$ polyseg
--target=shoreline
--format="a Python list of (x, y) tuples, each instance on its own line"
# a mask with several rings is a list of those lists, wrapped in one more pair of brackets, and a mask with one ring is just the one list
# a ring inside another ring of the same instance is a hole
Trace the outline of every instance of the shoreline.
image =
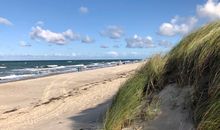
[(89, 128), (94, 129), (98, 127), (102, 124), (99, 120), (102, 119), (103, 115), (98, 113), (105, 113), (105, 110), (109, 107), (111, 99), (117, 92), (120, 87), (135, 71), (142, 63), (138, 63), (121, 65), (112, 67), (103, 68), (75, 73), (68, 73), (37, 78), (34, 79), (24, 80), (0, 84), (0, 129), (6, 129), (15, 130), (22, 129), (26, 130), (31, 129), (35, 130), (40, 129), (48, 130), (51, 129), (57, 130), (61, 129), (66, 130), (79, 129), (83, 128), (84, 129)]
[(42, 78), (52, 76), (60, 75), (64, 74), (77, 73), (87, 71), (95, 70), (99, 69), (108, 68), (119, 66), (127, 65), (132, 64), (141, 63), (144, 61), (140, 61), (136, 62), (133, 62), (124, 64), (116, 65), (101, 67), (87, 69), (79, 71), (75, 71), (63, 72), (51, 73), (49, 74), (36, 76), (24, 78), (19, 79), (15, 79), (6, 81), (4, 81), (0, 79), (0, 85), (3, 84), (7, 83), (11, 83), (15, 82), (28, 80)]

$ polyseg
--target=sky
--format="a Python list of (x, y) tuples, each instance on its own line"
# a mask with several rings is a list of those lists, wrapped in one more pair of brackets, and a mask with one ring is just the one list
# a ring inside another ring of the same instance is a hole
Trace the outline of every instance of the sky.
[(159, 53), (163, 54), (167, 52), (174, 46), (185, 36), (193, 30), (210, 22), (220, 19), (220, 1), (216, 0), (165, 0), (167, 1), (157, 0), (0, 0), (0, 60), (26, 60), (73, 59), (123, 59), (138, 58), (143, 59)]

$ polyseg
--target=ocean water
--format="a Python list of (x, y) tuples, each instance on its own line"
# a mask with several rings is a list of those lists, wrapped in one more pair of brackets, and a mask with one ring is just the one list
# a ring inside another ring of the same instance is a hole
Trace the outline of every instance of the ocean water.
[(105, 67), (115, 66), (119, 64), (126, 64), (139, 61), (137, 60), (131, 59), (133, 60), (128, 59), (126, 60), (59, 60), (39, 61), (0, 61), (0, 83), (2, 82), (6, 82), (31, 78), (39, 77), (44, 76), (55, 74), (71, 72), (75, 72), (87, 70), (100, 68)]

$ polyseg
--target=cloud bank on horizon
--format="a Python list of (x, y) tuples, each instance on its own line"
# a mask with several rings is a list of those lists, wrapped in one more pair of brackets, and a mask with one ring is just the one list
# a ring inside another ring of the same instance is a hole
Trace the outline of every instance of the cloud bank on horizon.
[[(78, 25), (84, 22), (84, 25), (75, 27), (73, 32), (74, 20), (62, 19), (59, 25), (48, 26), (48, 19), (44, 21), (47, 18), (40, 18), (34, 22), (34, 20), (26, 21), (24, 22), (33, 23), (28, 32), (18, 30), (18, 33), (22, 32), (24, 36), (20, 36), (16, 37), (18, 46), (17, 47), (19, 51), (12, 53), (9, 51), (3, 49), (12, 46), (6, 43), (11, 42), (15, 42), (10, 40), (0, 41), (0, 45), (2, 46), (0, 55), (6, 56), (11, 55), (25, 55), (29, 53), (28, 55), (36, 55), (41, 56), (56, 55), (58, 51), (61, 55), (68, 56), (75, 58), (79, 55), (78, 59), (87, 56), (91, 58), (99, 58), (99, 55), (103, 55), (103, 58), (143, 58), (155, 53), (168, 51), (180, 38), (186, 35), (196, 28), (208, 22), (220, 19), (220, 2), (217, 0), (208, 0), (205, 2), (195, 3), (194, 8), (189, 9), (194, 13), (185, 13), (184, 15), (178, 14), (170, 15), (169, 17), (163, 16), (163, 19), (167, 19), (167, 21), (157, 21), (157, 24), (152, 24), (154, 29), (148, 29), (152, 25), (141, 25), (140, 23), (144, 23), (143, 19), (138, 20), (134, 19), (129, 21), (129, 17), (137, 17), (138, 13), (142, 13), (137, 11), (132, 15), (132, 10), (121, 10), (130, 14), (123, 17), (116, 17), (117, 14), (110, 14), (111, 11), (105, 10), (107, 15), (94, 15), (97, 13), (95, 8), (102, 8), (98, 6), (94, 7), (89, 3), (90, 7), (80, 5), (76, 10), (78, 9)], [(7, 14), (3, 16), (4, 13), (0, 15), (0, 37), (8, 27), (12, 32), (14, 28), (18, 28), (19, 24), (11, 14), (10, 17), (10, 21), (7, 17)], [(58, 13), (51, 18), (53, 18), (57, 15), (64, 15), (66, 13), (56, 12)], [(22, 48), (23, 50), (28, 47), (27, 53), (23, 53)], [(133, 5), (127, 5), (129, 9)], [(128, 25), (124, 25), (121, 23), (129, 23)], [(137, 31), (136, 26), (141, 29)], [(140, 15), (144, 17), (144, 13)], [(103, 19), (108, 19), (107, 22)], [(117, 20), (122, 21), (117, 23)], [(100, 24), (103, 20), (103, 24)], [(63, 46), (56, 46), (61, 45)]]

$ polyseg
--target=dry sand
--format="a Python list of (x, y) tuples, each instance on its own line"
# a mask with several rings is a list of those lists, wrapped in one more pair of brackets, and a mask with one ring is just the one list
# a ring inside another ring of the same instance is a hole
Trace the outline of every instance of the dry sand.
[(99, 69), (73, 73), (63, 74), (39, 78), (20, 81), (8, 83), (0, 84), (0, 129), (3, 130), (65, 130), (95, 129), (100, 126), (103, 116), (111, 101), (113, 95), (115, 95), (120, 86), (135, 70), (142, 63), (134, 63), (136, 64), (131, 64)]
[(194, 130), (194, 124), (192, 118), (191, 101), (192, 95), (192, 91), (193, 93), (192, 87), (179, 87), (175, 85), (170, 85), (166, 87), (159, 93), (159, 100), (160, 100), (159, 104), (160, 104), (158, 108), (154, 109), (159, 109), (158, 114), (155, 118), (154, 120), (150, 121), (145, 124), (144, 130)]
[(174, 84), (172, 84), (167, 86), (160, 92), (155, 94), (153, 98), (152, 96), (152, 101), (150, 105), (151, 106), (146, 107), (148, 108), (146, 112), (152, 117), (147, 120), (143, 121), (143, 120), (135, 122), (133, 125), (123, 129), (124, 130), (195, 130), (194, 125), (194, 123), (192, 117), (191, 102), (192, 94), (193, 92), (192, 87), (188, 86), (183, 87), (179, 87)]

